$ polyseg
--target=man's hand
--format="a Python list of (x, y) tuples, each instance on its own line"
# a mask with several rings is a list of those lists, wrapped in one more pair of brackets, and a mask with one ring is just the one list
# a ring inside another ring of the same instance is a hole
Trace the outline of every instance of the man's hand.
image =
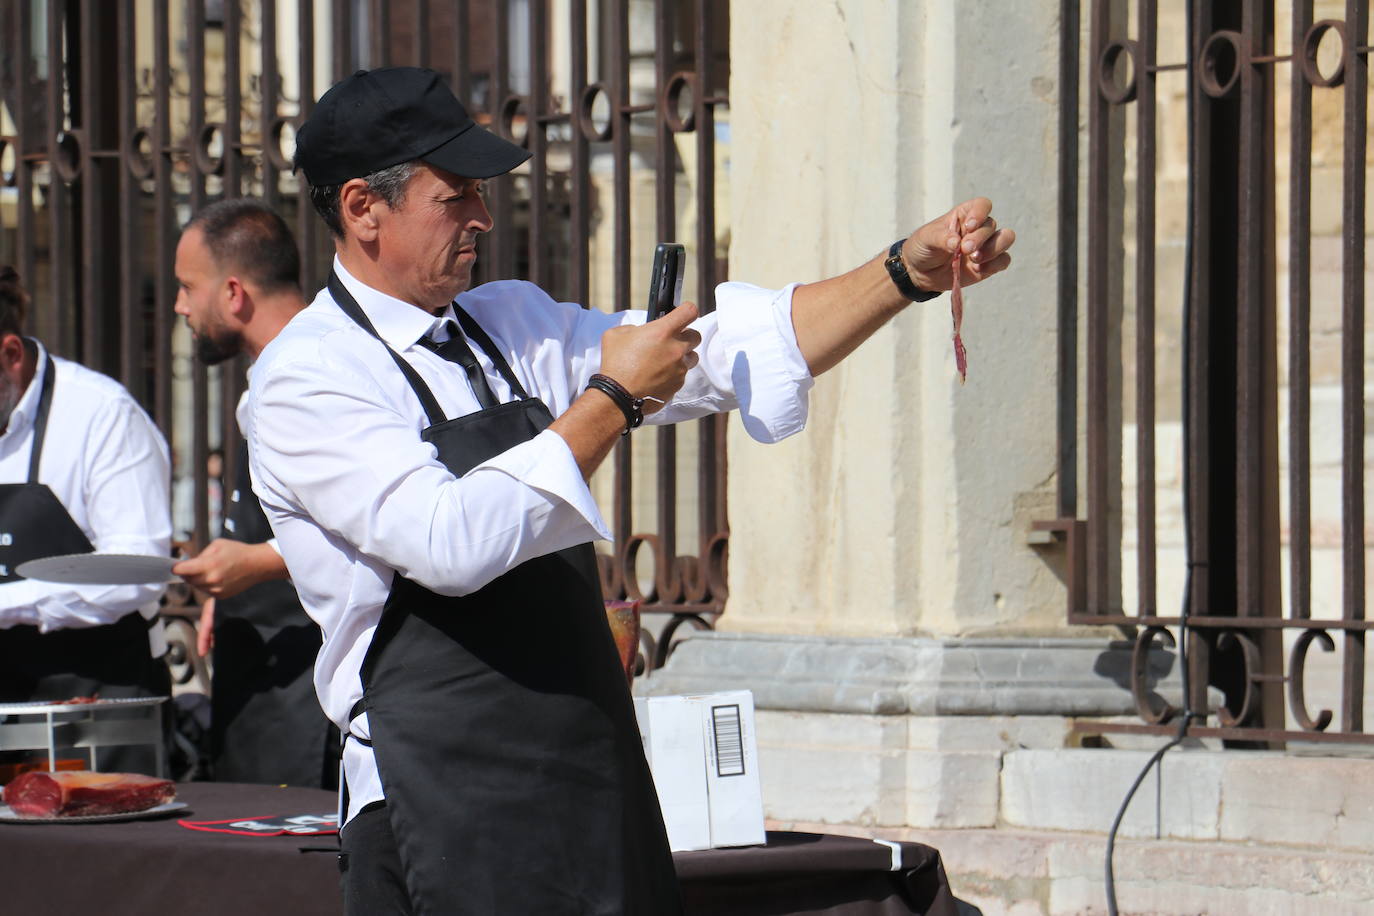
[(214, 623), (215, 599), (210, 597), (202, 607), (197, 633), (197, 650), (199, 657), (204, 658), (212, 650), (214, 643), (213, 629)]
[(924, 290), (950, 290), (953, 286), (951, 263), (956, 250), (963, 251), (961, 283), (969, 286), (1007, 268), (1012, 260), (1007, 251), (1015, 241), (1015, 231), (1000, 228), (990, 214), (993, 204), (986, 198), (975, 198), (958, 205), (945, 214), (919, 228), (909, 236), (902, 248), (903, 260), (914, 283)]
[(701, 342), (700, 334), (688, 326), (699, 316), (695, 303), (686, 302), (659, 318), (640, 326), (622, 326), (610, 329), (603, 334), (600, 372), (618, 382), (635, 397), (655, 399), (644, 402), (644, 414), (650, 414), (661, 408), (683, 385), (687, 372), (699, 362), (695, 349)]
[(232, 597), (257, 584), (274, 579), (285, 579), (289, 577), (283, 559), (269, 543), (249, 544), (221, 538), (214, 540), (196, 557), (177, 563), (172, 569), (173, 574), (181, 577), (190, 584), (216, 598)]

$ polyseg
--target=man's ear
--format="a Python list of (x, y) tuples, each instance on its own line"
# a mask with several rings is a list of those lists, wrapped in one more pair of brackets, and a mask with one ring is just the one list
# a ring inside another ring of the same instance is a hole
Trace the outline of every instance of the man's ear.
[(250, 298), (246, 287), (236, 275), (231, 275), (225, 279), (224, 292), (228, 313), (241, 321), (246, 319), (246, 313), (250, 306)]
[(351, 235), (363, 242), (375, 241), (378, 229), (378, 222), (374, 207), (381, 202), (368, 186), (364, 179), (350, 179), (340, 189), (340, 215), (346, 234)]
[(25, 352), (23, 340), (19, 335), (11, 333), (0, 335), (0, 375), (8, 376), (12, 382), (18, 383), (21, 378)]

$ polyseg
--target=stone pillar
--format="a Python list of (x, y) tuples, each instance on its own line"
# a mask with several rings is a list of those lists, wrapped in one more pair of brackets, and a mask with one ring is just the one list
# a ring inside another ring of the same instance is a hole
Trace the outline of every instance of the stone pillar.
[(729, 440), (730, 600), (720, 628), (739, 632), (858, 636), (1051, 635), (1064, 632), (1064, 591), (1048, 563), (1026, 541), (1031, 521), (1052, 517), (1055, 476), (1055, 287), (1057, 14), (1053, 4), (845, 1), (825, 4), (754, 0), (731, 4), (731, 276), (764, 284), (819, 279), (856, 266), (917, 226), (972, 195), (990, 196), (999, 222), (1019, 232), (1012, 270), (967, 294), (963, 335), (969, 351), (969, 383), (960, 386), (952, 357), (949, 296), (911, 307), (837, 368), (817, 381), (808, 431), (779, 446), (760, 447), (733, 423)]

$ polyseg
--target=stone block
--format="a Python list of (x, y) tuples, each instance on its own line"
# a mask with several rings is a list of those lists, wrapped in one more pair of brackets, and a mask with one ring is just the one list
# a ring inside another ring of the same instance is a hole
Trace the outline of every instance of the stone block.
[[(1089, 749), (1052, 751), (1030, 750), (1011, 752), (1004, 757), (1002, 771), (1002, 819), (1011, 826), (1033, 829), (1064, 830), (1106, 834), (1131, 785), (1152, 754), (1146, 751)], [(1220, 800), (1221, 755), (1202, 751), (1176, 751), (1164, 758), (1162, 778), (1152, 772), (1139, 787), (1122, 821), (1118, 835), (1125, 837), (1152, 837), (1157, 835), (1193, 839), (1217, 837)]]
[(908, 718), (908, 747), (923, 750), (960, 751), (1000, 751), (1024, 748), (1063, 748), (1066, 744), (1071, 723), (1067, 718), (1055, 716), (913, 716)]
[(1001, 754), (997, 752), (965, 752), (909, 751), (906, 756), (906, 809), (905, 824), (915, 828), (971, 828), (995, 826), (998, 818)]
[(1299, 758), (1281, 754), (1238, 754), (1229, 756), (1223, 769), (1221, 837), (1228, 840), (1361, 851), (1368, 851), (1374, 843), (1374, 761), (1364, 759)]
[[(1374, 898), (1374, 858), (1337, 853), (1308, 858), (1292, 849), (1220, 843), (1163, 842), (1128, 840), (1117, 843), (1113, 859), (1117, 903), (1121, 913), (1178, 914), (1202, 914), (1260, 916), (1304, 916), (1315, 913), (1348, 916), (1368, 913)], [(1048, 849), (1049, 914), (1105, 914), (1104, 841), (1086, 842), (1079, 840), (1052, 844)]]
[(826, 715), (756, 711), (756, 728), (765, 816), (779, 820), (884, 825), (901, 824), (905, 806), (905, 722), (897, 717)]

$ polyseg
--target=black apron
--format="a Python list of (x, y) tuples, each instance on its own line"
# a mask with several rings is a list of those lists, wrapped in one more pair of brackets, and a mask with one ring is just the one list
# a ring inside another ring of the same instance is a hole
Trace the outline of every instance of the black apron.
[[(0, 629), (0, 702), (66, 699), (75, 696), (98, 695), (105, 699), (170, 695), (170, 675), (164, 662), (151, 656), (148, 631), (154, 624), (135, 611), (110, 624), (43, 633), (29, 624)], [(35, 558), (93, 551), (92, 544), (49, 487), (37, 481), (55, 382), (56, 363), (48, 355), (35, 419), (27, 482), (0, 486), (0, 583), (21, 579), (13, 570), (19, 564)], [(158, 763), (153, 751), (145, 747), (117, 747), (98, 750), (98, 769), (154, 773)]]
[[(618, 651), (609, 630), (592, 545), (586, 544), (529, 560), (469, 596), (444, 598), (397, 574), (362, 667), (363, 698), (354, 712), (366, 711), (388, 812), (414, 913), (448, 916), (672, 916), (682, 911), (674, 867)], [(537, 435), (553, 421), (545, 404), (527, 395), (499, 351), (473, 320), (455, 305), (462, 328), (486, 353), (519, 399), (449, 421), (417, 372), (387, 347), (421, 401), (431, 422), (420, 436), (435, 446), (440, 460), (455, 476)], [(331, 274), (329, 290), (344, 312), (373, 335), (377, 334), (347, 290)]]
[[(214, 778), (218, 781), (338, 788), (338, 731), (322, 712), (313, 684), (313, 667), (321, 645), (320, 629), (304, 612), (294, 586), (287, 580), (262, 582), (233, 597), (216, 600), (214, 627), (214, 664), (212, 684), (211, 751)], [(247, 544), (262, 544), (274, 537), (267, 519), (251, 488), (247, 444), (242, 443), (238, 456), (236, 476), (223, 536)]]

